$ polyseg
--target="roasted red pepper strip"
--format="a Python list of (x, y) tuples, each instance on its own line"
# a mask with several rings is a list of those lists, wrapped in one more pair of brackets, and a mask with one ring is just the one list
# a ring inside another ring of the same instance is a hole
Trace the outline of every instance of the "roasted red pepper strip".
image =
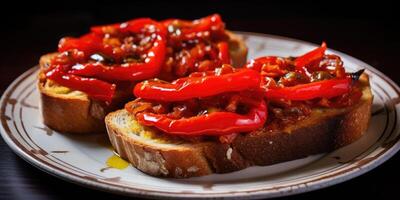
[(174, 24), (175, 21), (179, 23), (181, 31), (183, 35), (187, 35), (200, 32), (215, 30), (224, 25), (221, 18), (219, 14), (214, 14), (197, 20), (191, 21), (186, 20), (168, 19), (163, 21), (162, 23), (166, 26), (173, 24)]
[(115, 84), (111, 84), (103, 81), (92, 78), (85, 78), (65, 73), (61, 65), (58, 65), (46, 73), (47, 78), (56, 82), (66, 87), (81, 91), (86, 93), (94, 99), (100, 100), (105, 102), (110, 103), (112, 99), (116, 88)]
[[(58, 51), (62, 52), (70, 50), (75, 49), (82, 51), (87, 55), (95, 53), (102, 53), (106, 55), (113, 56), (117, 56), (113, 51), (113, 46), (103, 43), (104, 34), (123, 34), (140, 32), (144, 27), (152, 25), (158, 23), (148, 18), (139, 18), (124, 23), (112, 24), (113, 25), (96, 26), (91, 28), (91, 32), (82, 36), (78, 38), (67, 37), (60, 40)], [(158, 30), (162, 35), (166, 35), (166, 29), (159, 24), (155, 27), (160, 29)]]
[(248, 69), (244, 69), (231, 73), (220, 75), (212, 75), (181, 78), (171, 83), (160, 82), (151, 80), (142, 82), (136, 85), (134, 89), (134, 94), (138, 97), (145, 99), (168, 101), (180, 101), (198, 97), (204, 97), (211, 96), (225, 92), (240, 91), (259, 87), (260, 83), (260, 76), (258, 72)]
[(266, 99), (276, 99), (295, 100), (299, 101), (308, 100), (316, 98), (330, 98), (342, 95), (348, 93), (351, 89), (351, 82), (352, 82), (350, 78), (343, 79), (335, 79), (319, 81), (306, 84), (302, 84), (290, 87), (276, 88), (266, 89)]
[(200, 19), (198, 20), (193, 21), (193, 24), (191, 28), (189, 29), (184, 29), (181, 31), (185, 34), (189, 34), (190, 33), (207, 31), (210, 30), (218, 28), (215, 26), (219, 26), (222, 24), (222, 20), (220, 16), (221, 15), (215, 14)]
[(258, 106), (251, 108), (246, 115), (242, 115), (230, 112), (215, 112), (210, 114), (178, 119), (172, 119), (163, 114), (158, 114), (145, 112), (137, 113), (136, 118), (140, 123), (146, 126), (153, 126), (169, 134), (182, 135), (212, 135), (216, 136), (242, 132), (247, 132), (262, 128), (267, 118), (267, 107), (263, 99)]
[(261, 57), (254, 59), (247, 63), (245, 67), (251, 69), (261, 72), (262, 68), (265, 64), (269, 64), (274, 65), (278, 64), (278, 57), (274, 56), (264, 56), (266, 57)]
[(156, 43), (154, 41), (153, 47), (148, 51), (146, 59), (144, 63), (127, 63), (117, 66), (106, 66), (101, 63), (89, 63), (82, 65), (76, 65), (72, 67), (72, 70), (68, 71), (72, 74), (94, 77), (106, 80), (116, 80), (129, 81), (142, 80), (155, 77), (160, 71), (165, 57), (165, 50), (166, 46), (164, 38), (158, 35)]
[[(114, 33), (117, 29), (119, 33), (132, 33), (141, 31), (146, 25), (151, 25), (155, 24), (155, 21), (149, 18), (137, 18), (124, 23), (118, 23), (109, 25), (97, 26), (91, 27), (91, 31), (98, 34), (112, 34)], [(166, 34), (165, 30), (163, 29), (158, 30), (165, 32), (162, 34)], [(160, 28), (158, 24), (155, 28)]]
[(257, 71), (261, 73), (261, 75), (271, 77), (276, 77), (281, 76), (289, 72), (285, 69), (287, 65), (288, 65), (284, 59), (276, 56), (266, 56), (264, 57), (260, 57), (252, 60), (245, 65), (246, 68), (252, 69)]
[(295, 65), (297, 70), (302, 70), (303, 67), (314, 61), (316, 61), (322, 59), (324, 55), (327, 48), (327, 46), (325, 42), (323, 42), (321, 46), (295, 59), (294, 64)]
[(84, 35), (79, 38), (66, 37), (61, 39), (58, 46), (58, 52), (62, 52), (70, 50), (75, 49), (82, 51), (89, 55), (97, 52), (101, 51), (101, 53), (109, 54), (110, 48), (104, 47), (103, 43), (103, 39), (101, 35), (98, 35), (94, 33), (89, 33)]
[[(77, 75), (93, 77), (98, 78), (105, 80), (113, 80), (130, 81), (141, 80), (154, 77), (160, 72), (162, 64), (163, 64), (166, 52), (166, 32), (165, 27), (158, 23), (145, 18), (145, 19), (134, 20), (126, 23), (126, 25), (120, 25), (119, 28), (122, 32), (135, 32), (139, 31), (148, 25), (153, 25), (157, 30), (157, 35), (155, 41), (150, 49), (147, 53), (147, 57), (144, 63), (127, 63), (119, 65), (107, 66), (101, 63), (89, 63), (81, 65), (77, 65), (73, 66), (69, 73)], [(109, 25), (111, 26), (106, 26), (101, 29), (101, 27), (94, 27), (93, 30), (97, 32), (101, 30), (106, 31), (110, 28), (106, 27), (114, 27), (117, 25)]]
[(227, 42), (221, 42), (217, 44), (219, 51), (218, 58), (221, 60), (222, 64), (230, 64), (231, 62), (229, 51), (229, 47)]

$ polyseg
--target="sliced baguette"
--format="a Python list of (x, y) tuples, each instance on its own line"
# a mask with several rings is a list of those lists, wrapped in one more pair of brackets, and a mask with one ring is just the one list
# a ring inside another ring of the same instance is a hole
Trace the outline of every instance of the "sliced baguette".
[(218, 142), (190, 142), (160, 133), (153, 129), (141, 126), (126, 110), (119, 110), (111, 113), (105, 118), (108, 134), (111, 142), (117, 153), (123, 158), (128, 160), (137, 168), (145, 173), (156, 176), (179, 178), (199, 176), (215, 173), (225, 173), (239, 170), (254, 165), (264, 166), (286, 161), (302, 158), (309, 155), (328, 152), (351, 143), (360, 138), (368, 127), (372, 101), (372, 95), (369, 85), (369, 80), (365, 74), (360, 78), (363, 95), (359, 103), (351, 107), (339, 109), (314, 109), (309, 117), (303, 120), (287, 126), (282, 130), (270, 132), (264, 129), (240, 135), (230, 144), (222, 144)]
[[(79, 133), (105, 132), (104, 118), (107, 113), (123, 107), (122, 103), (126, 103), (133, 97), (131, 93), (133, 85), (123, 88), (118, 89), (116, 96), (113, 101), (112, 105), (106, 105), (102, 102), (96, 101), (89, 98), (85, 93), (64, 87), (46, 79), (44, 72), (48, 67), (51, 59), (58, 54), (56, 53), (51, 53), (42, 56), (39, 63), (41, 69), (39, 73), (38, 84), (41, 100), (41, 107), (44, 123), (51, 128), (60, 132)], [(245, 42), (238, 36), (231, 32), (227, 31), (229, 38), (230, 53), (234, 66), (241, 66), (246, 62), (247, 54), (247, 48)]]

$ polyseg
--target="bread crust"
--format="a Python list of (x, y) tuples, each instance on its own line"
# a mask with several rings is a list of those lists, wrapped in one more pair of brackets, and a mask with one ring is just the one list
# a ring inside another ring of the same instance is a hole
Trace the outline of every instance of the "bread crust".
[(166, 147), (162, 145), (155, 145), (138, 139), (128, 135), (120, 128), (116, 127), (114, 123), (110, 123), (113, 117), (117, 117), (118, 111), (108, 114), (106, 120), (108, 134), (111, 142), (117, 153), (123, 158), (127, 160), (138, 169), (146, 173), (154, 176), (173, 177), (178, 177), (180, 178), (185, 177), (206, 175), (212, 173), (213, 171), (208, 164), (208, 162), (203, 154), (201, 146), (197, 147), (195, 145), (186, 147), (184, 146), (179, 146), (178, 148), (170, 147)]
[[(62, 97), (46, 92), (43, 88), (43, 83), (39, 82), (39, 86), (41, 102), (41, 106), (40, 104), (44, 124), (57, 131), (62, 132), (77, 133), (100, 132), (104, 132), (104, 125), (102, 117), (105, 115), (104, 106), (99, 105), (95, 105), (96, 103), (86, 97), (87, 98), (70, 98)], [(93, 107), (98, 107), (99, 113), (96, 118), (92, 113)]]
[[(107, 105), (102, 102), (93, 100), (83, 93), (83, 95), (75, 96), (60, 95), (46, 89), (45, 85), (47, 80), (44, 72), (48, 67), (51, 59), (59, 53), (51, 53), (42, 56), (39, 62), (40, 68), (41, 69), (38, 76), (38, 87), (40, 94), (41, 103), (40, 104), (44, 123), (51, 128), (60, 132), (79, 133), (106, 132), (104, 121), (105, 115), (109, 112), (123, 107), (122, 104), (127, 102), (133, 97), (131, 93), (133, 85), (117, 90), (117, 96), (113, 101), (113, 105)], [(235, 66), (241, 66), (246, 62), (247, 52), (247, 48), (242, 38), (236, 35), (231, 32), (227, 31), (229, 37), (230, 55)]]
[[(281, 130), (271, 131), (264, 129), (240, 135), (230, 144), (222, 144), (218, 142), (204, 142), (174, 145), (165, 145), (149, 142), (132, 133), (128, 134), (126, 129), (120, 127), (114, 120), (119, 117), (124, 118), (131, 116), (124, 110), (120, 110), (110, 113), (105, 119), (109, 137), (112, 144), (121, 157), (130, 161), (133, 166), (146, 173), (155, 176), (178, 178), (201, 176), (213, 173), (225, 173), (239, 170), (255, 165), (263, 166), (302, 158), (310, 155), (332, 151), (349, 144), (360, 138), (367, 129), (371, 115), (372, 95), (369, 85), (368, 77), (364, 74), (361, 79), (363, 90), (363, 96), (360, 102), (354, 106), (342, 109), (327, 109), (320, 111), (313, 111), (312, 116), (288, 126)], [(156, 160), (157, 165), (150, 164)]]

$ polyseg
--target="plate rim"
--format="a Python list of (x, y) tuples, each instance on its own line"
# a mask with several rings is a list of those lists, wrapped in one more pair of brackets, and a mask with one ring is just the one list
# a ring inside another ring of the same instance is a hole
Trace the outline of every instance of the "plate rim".
[[(3, 126), (5, 122), (2, 115), (5, 107), (5, 101), (10, 93), (12, 88), (18, 86), (19, 82), (30, 76), (37, 71), (38, 67), (36, 66), (26, 71), (13, 81), (7, 88), (2, 95), (0, 102), (1, 108), (1, 134), (6, 144), (20, 157), (40, 170), (66, 181), (90, 188), (113, 193), (131, 196), (138, 196), (146, 198), (193, 198), (197, 199), (212, 198), (233, 198), (237, 199), (250, 198), (261, 198), (283, 196), (287, 196), (324, 188), (350, 180), (367, 172), (387, 161), (400, 150), (400, 138), (397, 138), (390, 147), (386, 149), (377, 157), (369, 162), (359, 166), (359, 170), (351, 170), (347, 173), (344, 173), (331, 177), (324, 178), (320, 180), (313, 181), (303, 188), (299, 187), (294, 189), (290, 186), (285, 186), (279, 190), (261, 189), (234, 192), (220, 193), (192, 193), (188, 194), (163, 192), (131, 187), (123, 187), (111, 185), (107, 183), (96, 180), (86, 179), (61, 170), (55, 169), (30, 155), (21, 148), (9, 136)], [(392, 80), (384, 74), (370, 65), (345, 53), (331, 49), (328, 49), (332, 52), (346, 55), (346, 58), (356, 63), (361, 63), (391, 86), (399, 95), (400, 87)], [(298, 39), (275, 35), (240, 31), (234, 31), (242, 36), (248, 36), (265, 37), (289, 41), (316, 46), (316, 44)], [(281, 190), (290, 189), (285, 192), (280, 192)]]

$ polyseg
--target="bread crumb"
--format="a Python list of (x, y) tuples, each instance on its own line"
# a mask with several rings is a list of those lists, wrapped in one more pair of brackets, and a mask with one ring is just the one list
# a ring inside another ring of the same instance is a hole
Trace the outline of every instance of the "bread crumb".
[(144, 157), (146, 161), (150, 161), (152, 159), (152, 155), (150, 153), (146, 152), (144, 152)]
[(180, 177), (182, 174), (182, 169), (180, 167), (176, 167), (175, 170), (175, 176)]
[(187, 171), (190, 172), (195, 172), (199, 170), (200, 169), (196, 166), (192, 166), (188, 168)]
[(231, 147), (227, 150), (226, 155), (227, 159), (230, 160), (231, 160), (231, 156), (232, 156), (233, 149)]

